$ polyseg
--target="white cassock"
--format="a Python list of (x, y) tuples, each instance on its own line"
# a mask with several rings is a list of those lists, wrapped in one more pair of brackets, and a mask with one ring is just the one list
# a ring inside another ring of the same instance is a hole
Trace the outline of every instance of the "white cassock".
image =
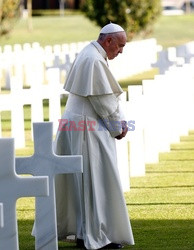
[(122, 130), (120, 126), (113, 126), (118, 123), (112, 121), (119, 121), (123, 120), (122, 113), (119, 107), (118, 98), (122, 90), (107, 66), (106, 57), (106, 53), (102, 47), (95, 41), (84, 48), (77, 57), (68, 76), (64, 89), (70, 93), (68, 99), (66, 107), (56, 136), (55, 145), (55, 150), (58, 155), (83, 155), (83, 174), (78, 174), (58, 175), (56, 178), (56, 198), (58, 235), (59, 239), (63, 239), (67, 236), (72, 234), (83, 240), (87, 249), (98, 249), (112, 242), (117, 243), (134, 245), (134, 241), (127, 209), (124, 198), (117, 166), (115, 138)]

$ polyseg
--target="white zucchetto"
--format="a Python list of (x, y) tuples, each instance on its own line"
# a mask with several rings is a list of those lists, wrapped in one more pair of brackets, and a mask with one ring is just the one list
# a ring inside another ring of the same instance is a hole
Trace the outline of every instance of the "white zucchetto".
[(106, 25), (101, 29), (100, 33), (105, 34), (113, 33), (122, 32), (125, 30), (120, 26), (116, 24), (112, 23)]

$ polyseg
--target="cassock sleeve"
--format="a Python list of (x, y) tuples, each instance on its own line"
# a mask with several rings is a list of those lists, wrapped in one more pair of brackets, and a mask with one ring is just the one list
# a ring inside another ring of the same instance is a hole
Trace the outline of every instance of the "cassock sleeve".
[(114, 137), (121, 134), (122, 132), (121, 119), (122, 121), (123, 115), (120, 110), (119, 103), (117, 97), (113, 94), (108, 94), (106, 95), (88, 96), (88, 98), (96, 113), (98, 114), (109, 131), (112, 137)]

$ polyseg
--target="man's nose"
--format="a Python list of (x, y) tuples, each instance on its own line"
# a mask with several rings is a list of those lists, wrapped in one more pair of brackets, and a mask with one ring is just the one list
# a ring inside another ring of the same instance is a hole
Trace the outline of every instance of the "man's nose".
[(120, 48), (119, 53), (122, 53), (123, 52), (123, 48)]

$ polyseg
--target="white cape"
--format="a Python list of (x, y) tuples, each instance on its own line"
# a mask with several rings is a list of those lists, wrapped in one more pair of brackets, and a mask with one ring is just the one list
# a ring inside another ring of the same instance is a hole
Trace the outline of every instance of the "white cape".
[(105, 59), (99, 51), (100, 49), (102, 50), (97, 42), (94, 41), (88, 45), (83, 50), (77, 57), (74, 62), (70, 71), (68, 74), (66, 82), (64, 87), (66, 91), (75, 94), (82, 96), (101, 95), (114, 93), (117, 97), (123, 92), (120, 86), (112, 74), (110, 70), (107, 65), (107, 61)]

